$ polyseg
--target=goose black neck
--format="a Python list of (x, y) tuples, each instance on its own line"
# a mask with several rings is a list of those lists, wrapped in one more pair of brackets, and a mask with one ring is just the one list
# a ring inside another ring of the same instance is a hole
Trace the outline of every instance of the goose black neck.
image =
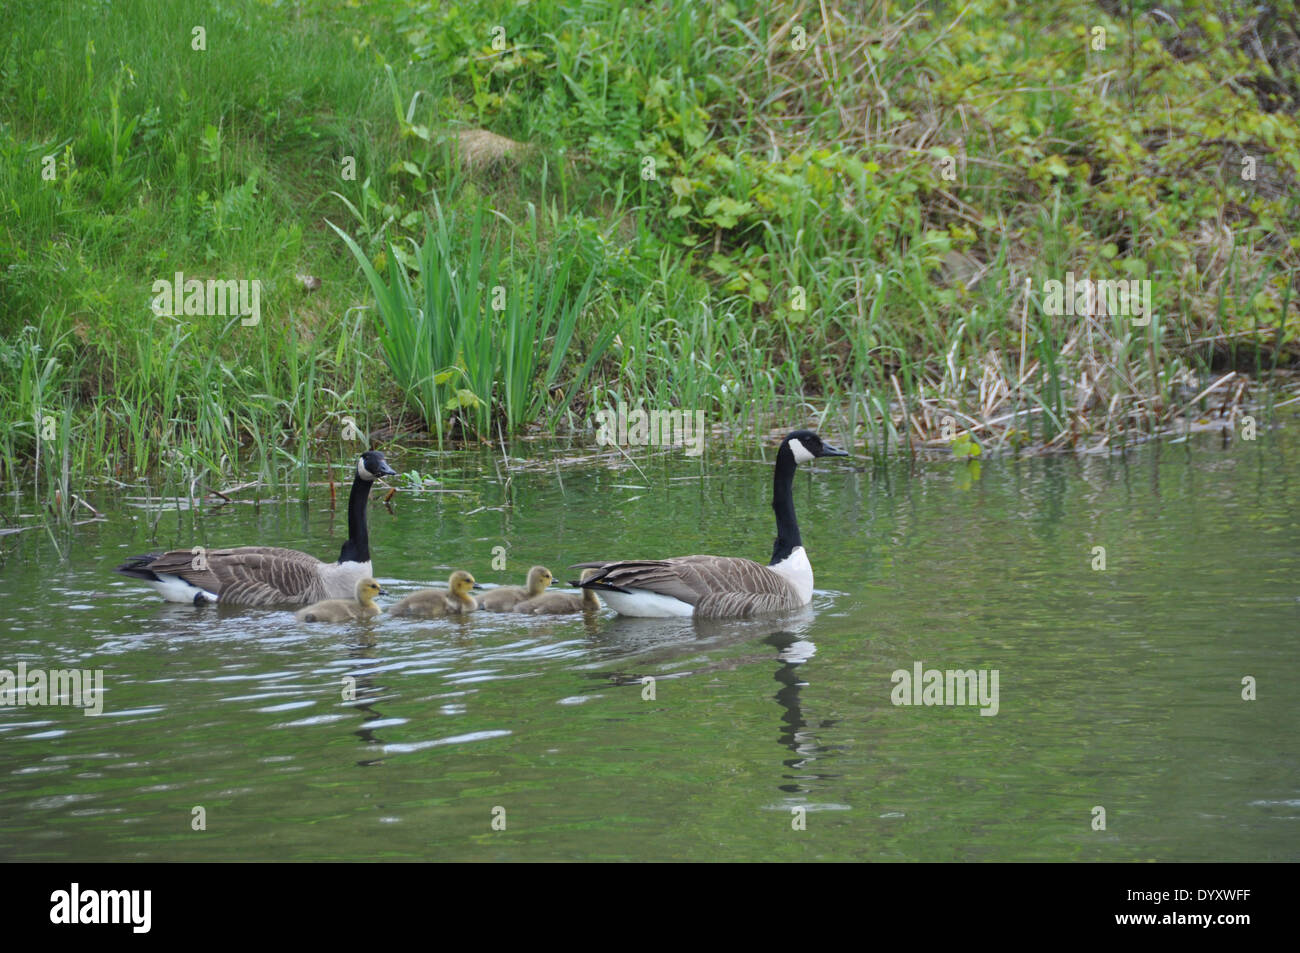
[(358, 474), (354, 479), (349, 496), (348, 509), (348, 537), (342, 547), (338, 562), (370, 562), (366, 513), (368, 498), (373, 481), (364, 480)]
[(777, 456), (774, 472), (772, 505), (776, 519), (777, 533), (770, 565), (776, 565), (788, 557), (794, 549), (802, 545), (800, 533), (795, 514), (792, 486), (796, 465), (793, 453), (787, 444), (783, 444)]

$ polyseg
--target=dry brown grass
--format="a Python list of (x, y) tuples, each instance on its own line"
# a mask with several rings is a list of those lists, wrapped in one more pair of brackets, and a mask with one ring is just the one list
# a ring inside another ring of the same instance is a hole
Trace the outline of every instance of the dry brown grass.
[(531, 144), (521, 142), (496, 134), (484, 129), (466, 129), (455, 133), (456, 148), (461, 161), (471, 171), (483, 171), (494, 167), (504, 161), (518, 161), (526, 157), (532, 150)]

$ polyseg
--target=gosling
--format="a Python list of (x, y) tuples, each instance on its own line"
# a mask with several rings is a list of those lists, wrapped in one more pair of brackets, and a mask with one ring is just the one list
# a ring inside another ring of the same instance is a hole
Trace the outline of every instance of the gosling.
[(470, 591), (477, 587), (474, 577), (466, 571), (457, 570), (450, 575), (447, 589), (424, 589), (406, 596), (390, 610), (390, 615), (424, 618), (430, 618), (460, 615), (477, 610), (479, 606)]
[[(599, 610), (602, 606), (593, 589), (583, 589), (580, 593), (558, 592), (546, 592), (515, 605), (514, 612), (528, 614), (564, 614)], [(583, 569), (581, 578), (584, 582), (598, 573), (598, 569)]]
[(383, 611), (374, 601), (375, 595), (388, 595), (373, 577), (363, 577), (355, 585), (355, 601), (340, 599), (324, 600), (297, 611), (294, 616), (301, 622), (342, 622), (374, 617)]
[(514, 586), (507, 586), (494, 589), (479, 597), (478, 604), (479, 608), (489, 611), (510, 612), (521, 602), (541, 595), (553, 580), (553, 574), (544, 566), (534, 566), (528, 571), (526, 587)]

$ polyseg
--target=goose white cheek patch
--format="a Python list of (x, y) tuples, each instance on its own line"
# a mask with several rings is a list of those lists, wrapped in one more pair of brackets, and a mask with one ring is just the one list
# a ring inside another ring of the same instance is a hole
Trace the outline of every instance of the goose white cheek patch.
[(792, 439), (789, 444), (794, 455), (796, 463), (806, 463), (816, 458), (798, 439)]
[(371, 481), (375, 480), (375, 476), (368, 471), (365, 467), (364, 458), (359, 458), (357, 465), (357, 473), (360, 478), (364, 480)]

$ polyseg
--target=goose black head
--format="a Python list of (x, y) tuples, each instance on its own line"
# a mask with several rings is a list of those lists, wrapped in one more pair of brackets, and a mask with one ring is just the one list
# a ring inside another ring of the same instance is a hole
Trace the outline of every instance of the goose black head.
[(365, 451), (358, 460), (357, 469), (358, 476), (363, 480), (372, 481), (378, 477), (396, 475), (397, 471), (393, 470), (387, 463), (383, 453), (378, 451)]
[(783, 441), (783, 446), (789, 446), (796, 463), (804, 463), (819, 457), (832, 456), (849, 456), (848, 452), (835, 447), (824, 441), (815, 432), (808, 430), (797, 430), (787, 435)]

